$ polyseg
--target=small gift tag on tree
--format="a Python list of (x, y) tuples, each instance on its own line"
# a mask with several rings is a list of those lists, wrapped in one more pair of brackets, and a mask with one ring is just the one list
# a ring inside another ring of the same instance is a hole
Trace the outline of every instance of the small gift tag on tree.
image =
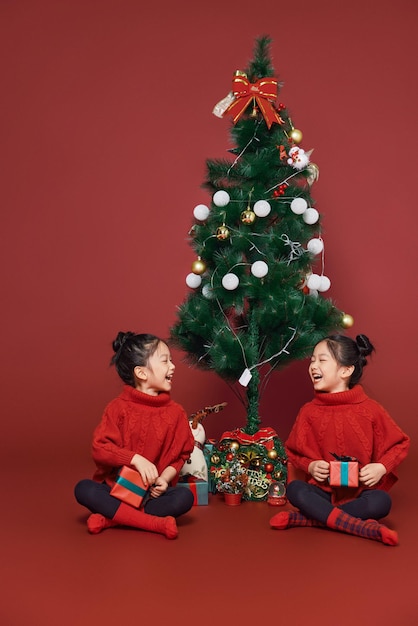
[(252, 377), (252, 375), (249, 369), (247, 368), (246, 368), (239, 379), (239, 382), (242, 386), (246, 387), (250, 381)]

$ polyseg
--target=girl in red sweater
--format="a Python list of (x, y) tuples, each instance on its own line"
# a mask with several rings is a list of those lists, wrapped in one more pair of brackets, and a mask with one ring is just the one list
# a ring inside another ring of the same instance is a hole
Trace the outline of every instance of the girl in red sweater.
[[(189, 490), (175, 487), (180, 470), (194, 449), (194, 442), (186, 413), (180, 405), (171, 400), (170, 393), (175, 368), (167, 344), (154, 335), (120, 332), (113, 343), (114, 355), (111, 361), (125, 385), (120, 395), (108, 404), (93, 436), (92, 453), (97, 468), (92, 480), (82, 480), (75, 486), (75, 496), (78, 502), (88, 508), (92, 512), (87, 521), (89, 533), (96, 534), (106, 528), (123, 525), (164, 534), (168, 539), (174, 539), (178, 533), (175, 519), (190, 510), (193, 504), (193, 495)], [(142, 509), (137, 509), (117, 499), (109, 494), (122, 465), (128, 465), (137, 470), (146, 484), (150, 486), (149, 494)]]
[[(396, 424), (381, 405), (369, 398), (359, 384), (367, 358), (375, 349), (365, 335), (358, 335), (355, 340), (342, 335), (334, 335), (323, 340), (315, 347), (309, 368), (309, 372), (315, 392), (314, 399), (302, 407), (285, 445), (289, 461), (294, 468), (305, 473), (307, 480), (294, 480), (288, 483), (287, 494), (289, 501), (299, 511), (286, 511), (278, 513), (270, 521), (271, 528), (282, 529), (297, 526), (321, 526), (394, 545), (398, 543), (397, 533), (376, 521), (388, 515), (391, 507), (391, 498), (387, 492), (396, 480), (395, 469), (407, 455), (410, 439)], [(334, 454), (340, 457), (353, 457), (359, 461), (359, 487), (332, 488), (329, 484), (330, 461), (335, 459)]]

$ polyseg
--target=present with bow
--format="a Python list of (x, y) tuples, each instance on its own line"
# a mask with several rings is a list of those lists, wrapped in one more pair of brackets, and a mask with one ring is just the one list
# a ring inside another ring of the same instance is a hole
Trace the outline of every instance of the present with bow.
[(329, 484), (333, 487), (358, 487), (359, 469), (359, 464), (356, 458), (348, 456), (340, 456), (334, 453), (329, 453), (337, 460), (333, 461), (330, 461), (330, 467)]

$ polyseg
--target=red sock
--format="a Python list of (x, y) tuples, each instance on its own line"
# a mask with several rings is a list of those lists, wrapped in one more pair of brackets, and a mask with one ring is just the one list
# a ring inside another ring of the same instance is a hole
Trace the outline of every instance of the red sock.
[(350, 515), (338, 508), (334, 508), (328, 517), (326, 525), (333, 529), (357, 536), (382, 542), (386, 545), (391, 545), (393, 546), (398, 544), (398, 536), (396, 532), (381, 524), (375, 520), (363, 520)]
[(282, 511), (277, 514), (271, 518), (270, 522), (270, 526), (275, 529), (284, 529), (292, 527), (318, 527), (324, 526), (321, 522), (306, 517), (300, 513), (296, 511)]
[(117, 525), (121, 525), (128, 526), (145, 530), (162, 534), (169, 539), (176, 539), (178, 532), (175, 518), (171, 516), (161, 517), (148, 514), (122, 502), (112, 520)]
[(107, 518), (100, 514), (91, 514), (87, 521), (87, 525), (88, 531), (92, 534), (96, 534), (100, 533), (104, 529), (119, 525), (114, 520)]

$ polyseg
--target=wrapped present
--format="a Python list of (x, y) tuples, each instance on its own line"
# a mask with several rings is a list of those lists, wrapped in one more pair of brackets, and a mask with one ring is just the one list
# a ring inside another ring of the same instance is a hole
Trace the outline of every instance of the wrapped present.
[(111, 495), (126, 503), (138, 508), (140, 507), (145, 496), (147, 494), (148, 488), (143, 481), (141, 476), (138, 471), (127, 466), (122, 466), (119, 472), (115, 483), (110, 492)]
[(214, 440), (206, 440), (203, 451), (208, 469), (208, 489), (209, 493), (216, 494), (216, 482), (210, 470), (211, 466), (211, 457), (214, 450), (215, 442)]
[(357, 461), (330, 461), (330, 469), (329, 484), (333, 487), (358, 487), (359, 465)]
[(177, 487), (181, 487), (190, 489), (194, 496), (194, 506), (199, 505), (208, 505), (208, 481), (206, 481), (199, 479), (194, 476), (183, 476), (177, 484)]

